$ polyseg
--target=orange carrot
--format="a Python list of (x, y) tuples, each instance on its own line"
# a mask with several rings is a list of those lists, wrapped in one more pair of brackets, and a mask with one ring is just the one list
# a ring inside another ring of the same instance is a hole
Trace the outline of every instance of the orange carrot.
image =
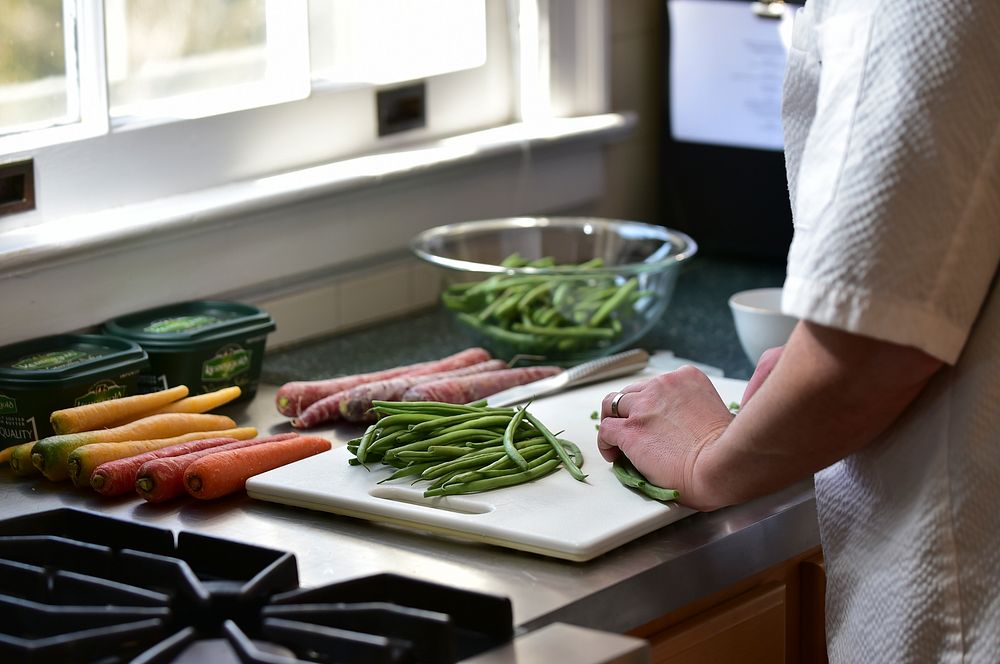
[(241, 388), (237, 386), (231, 386), (210, 392), (181, 399), (156, 410), (154, 414), (167, 413), (204, 413), (212, 410), (238, 398), (241, 394)]
[(170, 403), (187, 396), (188, 388), (182, 385), (162, 391), (120, 398), (54, 411), (49, 419), (56, 434), (67, 434), (118, 426), (148, 415)]
[[(77, 448), (70, 453), (67, 462), (69, 476), (75, 486), (89, 486), (91, 476), (95, 469), (106, 462), (129, 457), (190, 441), (223, 437), (235, 440), (249, 439), (258, 435), (255, 427), (243, 427), (225, 430), (194, 432), (168, 438), (115, 442), (86, 444)], [(130, 481), (129, 490), (133, 486)]]
[(11, 457), (13, 453), (15, 446), (11, 446), (6, 448), (0, 452), (0, 464), (5, 463), (9, 463)]
[(203, 499), (213, 499), (243, 489), (248, 478), (261, 473), (328, 450), (332, 447), (328, 440), (314, 436), (302, 436), (295, 438), (251, 447), (217, 451), (193, 462), (184, 472), (184, 486), (190, 495)]
[(135, 491), (135, 485), (138, 471), (145, 463), (157, 459), (179, 456), (206, 449), (220, 447), (238, 441), (230, 437), (214, 437), (184, 442), (137, 455), (103, 463), (95, 469), (90, 478), (90, 486), (100, 493), (107, 496), (116, 496)]
[(160, 502), (184, 494), (184, 470), (198, 459), (213, 454), (240, 448), (256, 446), (299, 437), (295, 432), (231, 443), (222, 446), (204, 449), (177, 456), (154, 459), (143, 464), (136, 473), (135, 484), (136, 491), (149, 502)]
[(187, 414), (176, 413), (149, 416), (115, 428), (52, 436), (38, 441), (31, 450), (31, 461), (49, 480), (60, 481), (68, 478), (68, 457), (73, 450), (85, 444), (103, 442), (116, 442), (169, 437), (196, 431), (214, 431), (234, 428), (237, 424), (229, 417), (207, 414)]
[(24, 477), (35, 474), (39, 472), (32, 462), (31, 455), (33, 448), (37, 441), (32, 441), (15, 446), (12, 450), (10, 461), (10, 465), (15, 475)]

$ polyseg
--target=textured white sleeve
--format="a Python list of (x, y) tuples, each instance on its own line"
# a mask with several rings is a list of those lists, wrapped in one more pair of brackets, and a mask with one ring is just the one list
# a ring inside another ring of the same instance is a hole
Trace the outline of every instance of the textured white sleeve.
[(787, 313), (813, 322), (920, 349), (951, 364), (956, 361), (997, 272), (1000, 243), (1000, 2), (967, 0), (919, 3), (911, 0), (884, 0), (872, 3), (834, 2), (814, 28), (820, 71), (815, 113), (796, 164), (798, 183), (793, 202), (796, 230), (789, 256), (783, 306)]

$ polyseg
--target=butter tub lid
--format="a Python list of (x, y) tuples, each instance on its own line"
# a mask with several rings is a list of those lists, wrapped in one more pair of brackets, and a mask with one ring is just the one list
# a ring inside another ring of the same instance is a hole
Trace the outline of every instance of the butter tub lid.
[(147, 354), (141, 346), (129, 340), (102, 335), (80, 334), (62, 334), (26, 341), (0, 348), (0, 386), (45, 387), (73, 382), (77, 379), (88, 380), (127, 366), (144, 367), (148, 362)]
[(126, 315), (108, 322), (104, 326), (104, 333), (136, 342), (146, 349), (178, 350), (224, 339), (243, 337), (271, 332), (276, 326), (269, 314), (257, 307), (237, 302), (215, 301), (193, 301), (160, 307)]

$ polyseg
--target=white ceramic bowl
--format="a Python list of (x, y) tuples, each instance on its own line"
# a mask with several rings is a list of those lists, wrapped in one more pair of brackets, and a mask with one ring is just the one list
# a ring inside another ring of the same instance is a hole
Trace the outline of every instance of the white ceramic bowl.
[(780, 287), (754, 289), (735, 293), (730, 297), (729, 302), (739, 340), (744, 351), (755, 366), (764, 350), (783, 345), (788, 339), (798, 319), (781, 313), (780, 307), (782, 291)]

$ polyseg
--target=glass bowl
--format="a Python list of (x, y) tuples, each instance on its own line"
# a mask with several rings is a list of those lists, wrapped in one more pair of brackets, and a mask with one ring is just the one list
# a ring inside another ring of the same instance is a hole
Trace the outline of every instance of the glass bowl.
[(569, 365), (616, 352), (633, 344), (661, 319), (669, 303), (680, 265), (696, 253), (698, 245), (687, 235), (664, 227), (633, 221), (580, 217), (519, 217), (465, 222), (436, 227), (419, 234), (410, 245), (416, 256), (442, 269), (441, 302), (474, 342), (500, 358)]

